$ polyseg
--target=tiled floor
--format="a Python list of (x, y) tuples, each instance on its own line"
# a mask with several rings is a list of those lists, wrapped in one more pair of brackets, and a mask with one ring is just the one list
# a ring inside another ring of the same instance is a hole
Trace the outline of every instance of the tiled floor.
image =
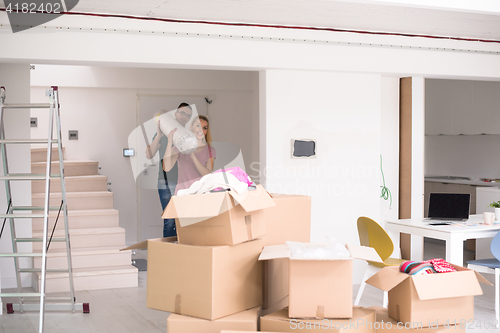
[[(146, 272), (139, 272), (139, 287), (77, 292), (77, 302), (90, 303), (90, 314), (74, 313), (45, 313), (45, 333), (107, 332), (134, 333), (153, 332), (157, 333), (166, 332), (166, 322), (168, 313), (147, 308), (146, 303)], [(483, 325), (492, 323), (495, 317), (494, 306), (494, 286), (483, 286), (484, 295), (475, 297), (475, 315), (476, 321), (466, 329), (468, 333), (479, 332), (483, 333), (500, 332), (498, 329), (485, 329)], [(38, 333), (38, 313), (16, 313), (9, 315), (4, 313), (0, 318), (0, 333)], [(365, 306), (381, 305), (383, 296), (381, 291), (370, 286), (367, 286), (360, 305)], [(444, 245), (439, 243), (432, 243), (426, 242), (425, 249), (425, 258), (427, 259), (444, 256)], [(355, 285), (353, 295), (355, 296), (359, 287)], [(468, 252), (464, 255), (470, 259), (472, 252)], [(492, 276), (486, 276), (491, 282)]]

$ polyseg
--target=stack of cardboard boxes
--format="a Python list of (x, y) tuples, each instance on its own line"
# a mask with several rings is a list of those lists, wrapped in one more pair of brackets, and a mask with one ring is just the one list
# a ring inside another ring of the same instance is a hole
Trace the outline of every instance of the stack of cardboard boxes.
[[(375, 330), (357, 323), (375, 323), (375, 311), (352, 306), (352, 259), (356, 258), (381, 262), (380, 258), (373, 248), (366, 248), (359, 246), (347, 246), (351, 257), (340, 259), (295, 259), (291, 257), (289, 248), (286, 244), (265, 247), (258, 260), (273, 260), (287, 258), (289, 266), (288, 279), (289, 283), (288, 292), (289, 297), (288, 308), (261, 317), (261, 327), (262, 331), (281, 332), (292, 332), (304, 330), (309, 332), (316, 328), (323, 330), (344, 328), (356, 332), (370, 332), (375, 333)], [(352, 326), (349, 322), (354, 322), (357, 326)]]
[(232, 191), (186, 196), (176, 196), (172, 198), (164, 213), (162, 218), (176, 218), (177, 242), (175, 238), (151, 239), (128, 248), (148, 248), (147, 307), (172, 313), (167, 320), (167, 329), (169, 333), (193, 332), (219, 332), (223, 329), (230, 329), (256, 331), (263, 297), (262, 288), (263, 281), (262, 263), (257, 260), (263, 248), (262, 236), (266, 235), (263, 210), (275, 206), (274, 201), (261, 185), (254, 190), (239, 195)]
[(270, 332), (321, 332), (326, 331), (372, 333), (396, 329), (428, 329), (440, 333), (450, 330), (466, 332), (460, 323), (473, 321), (473, 295), (482, 294), (478, 282), (487, 282), (482, 276), (465, 268), (457, 267), (458, 272), (414, 277), (398, 271), (396, 267), (383, 269), (366, 282), (389, 292), (389, 309), (352, 307), (352, 258), (381, 261), (373, 249), (347, 245), (351, 257), (344, 260), (294, 260), (290, 258), (285, 241), (309, 243), (310, 239), (311, 197), (294, 195), (269, 195), (261, 185), (255, 190), (240, 196), (231, 191), (172, 198), (162, 218), (176, 218), (178, 238), (151, 239), (128, 248), (148, 248), (147, 307), (170, 312), (167, 322), (167, 332), (174, 333), (257, 332), (260, 318), (260, 330)]

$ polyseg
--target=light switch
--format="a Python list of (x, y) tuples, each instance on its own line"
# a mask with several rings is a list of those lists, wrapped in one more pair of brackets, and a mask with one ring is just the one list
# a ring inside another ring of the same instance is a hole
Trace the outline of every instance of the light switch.
[(68, 139), (71, 140), (78, 140), (78, 130), (69, 130), (68, 133), (69, 133), (68, 135)]

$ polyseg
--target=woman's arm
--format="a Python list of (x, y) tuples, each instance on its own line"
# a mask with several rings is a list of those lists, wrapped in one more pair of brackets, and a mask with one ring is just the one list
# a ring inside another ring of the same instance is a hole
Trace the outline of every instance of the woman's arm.
[[(192, 159), (194, 164), (201, 176), (204, 176), (212, 172), (213, 170), (214, 158), (209, 158), (205, 165), (201, 164), (197, 158), (196, 157), (194, 153), (191, 153), (190, 155)], [(207, 148), (210, 149), (210, 147)]]
[(178, 157), (178, 154), (173, 151), (173, 135), (177, 129), (173, 129), (168, 135), (168, 142), (164, 157), (163, 158), (163, 170), (167, 172), (171, 170), (177, 161)]
[(152, 159), (156, 154), (160, 147), (160, 140), (163, 135), (164, 135), (160, 128), (160, 121), (158, 121), (157, 124), (157, 132), (155, 137), (151, 144), (147, 146), (146, 153), (145, 152), (147, 160), (148, 159)]

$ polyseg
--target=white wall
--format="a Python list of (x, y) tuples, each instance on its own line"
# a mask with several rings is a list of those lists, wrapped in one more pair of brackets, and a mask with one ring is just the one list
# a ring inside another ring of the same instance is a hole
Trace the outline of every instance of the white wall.
[[(30, 103), (30, 72), (29, 65), (0, 64), (0, 86), (6, 87), (6, 103)], [(6, 139), (30, 139), (30, 109), (16, 109), (14, 110), (5, 110), (4, 125)], [(10, 173), (31, 173), (30, 165), (31, 161), (29, 145), (7, 145), (8, 168)], [(27, 181), (12, 182), (12, 197), (14, 206), (31, 206), (31, 183)], [(17, 286), (13, 258), (0, 258), (0, 274), (2, 281), (1, 288), (12, 288)], [(17, 237), (28, 238), (32, 236), (31, 219), (19, 219), (15, 222)], [(0, 253), (12, 253), (11, 233), (8, 220), (0, 242)], [(2, 180), (0, 194), (0, 212), (5, 213), (8, 205), (4, 182)], [(18, 252), (32, 252), (32, 244), (27, 243), (18, 245)], [(22, 274), (22, 280), (23, 286), (31, 286), (31, 274)], [(22, 268), (31, 267), (30, 260), (23, 257), (20, 261)], [(0, 167), (3, 176), (3, 163)], [(0, 223), (4, 223), (1, 218)]]
[[(266, 136), (266, 163), (265, 168), (267, 189), (271, 192), (293, 194), (304, 194), (312, 196), (312, 209), (311, 242), (326, 242), (325, 236), (330, 235), (345, 243), (358, 243), (356, 221), (359, 216), (369, 216), (380, 221), (380, 166), (381, 77), (377, 75), (359, 75), (319, 72), (270, 70), (265, 72)], [(291, 159), (291, 139), (317, 139), (317, 157), (312, 159)], [(355, 280), (359, 280), (363, 273), (355, 268)]]
[(498, 154), (498, 148), (500, 144), (500, 117), (498, 117), (500, 105), (500, 82), (471, 81), (457, 80), (443, 80), (427, 79), (425, 93), (426, 97), (425, 148), (426, 152), (425, 167), (425, 175), (442, 175), (484, 178), (500, 178), (500, 154)]
[[(60, 88), (61, 115), (66, 159), (87, 159), (99, 161), (101, 168), (100, 173), (109, 177), (110, 188), (114, 194), (114, 207), (120, 211), (120, 225), (126, 229), (126, 240), (129, 244), (137, 241), (137, 190), (129, 159), (122, 156), (122, 150), (128, 146), (128, 136), (138, 125), (137, 94), (143, 94), (179, 96), (206, 96), (214, 101), (209, 106), (211, 133), (214, 142), (231, 142), (241, 147), (246, 169), (250, 170), (251, 163), (259, 161), (259, 138), (258, 123), (258, 90), (257, 92), (258, 77), (256, 72), (215, 71), (161, 69), (107, 68), (102, 67), (37, 65), (32, 73), (32, 102), (39, 102), (46, 87), (57, 84)], [(32, 137), (46, 136), (46, 122), (40, 117), (38, 127), (32, 130)], [(79, 139), (68, 141), (68, 130), (79, 130)], [(142, 218), (159, 219), (156, 212), (141, 214)]]
[(381, 151), (384, 175), (385, 179), (385, 186), (389, 189), (392, 199), (392, 205), (390, 197), (388, 200), (381, 200), (381, 214), (383, 220), (394, 220), (398, 219), (399, 178), (399, 82), (399, 78), (391, 78), (383, 77), (381, 81)]
[[(416, 219), (422, 219), (424, 216), (424, 168), (425, 152), (424, 148), (425, 138), (424, 132), (425, 124), (425, 81), (423, 77), (412, 77), (412, 138), (411, 175), (412, 179), (411, 186), (411, 218)], [(412, 243), (412, 248), (414, 247)]]
[(473, 81), (457, 80), (446, 80), (428, 79), (426, 82), (426, 127), (425, 131), (426, 135), (470, 135), (493, 134), (500, 134), (500, 117), (498, 117), (500, 110), (500, 82)]
[(425, 136), (425, 143), (426, 157), (425, 162), (425, 174), (430, 175), (468, 177), (500, 179), (500, 156), (499, 152), (500, 140), (500, 135), (479, 135), (477, 136)]

